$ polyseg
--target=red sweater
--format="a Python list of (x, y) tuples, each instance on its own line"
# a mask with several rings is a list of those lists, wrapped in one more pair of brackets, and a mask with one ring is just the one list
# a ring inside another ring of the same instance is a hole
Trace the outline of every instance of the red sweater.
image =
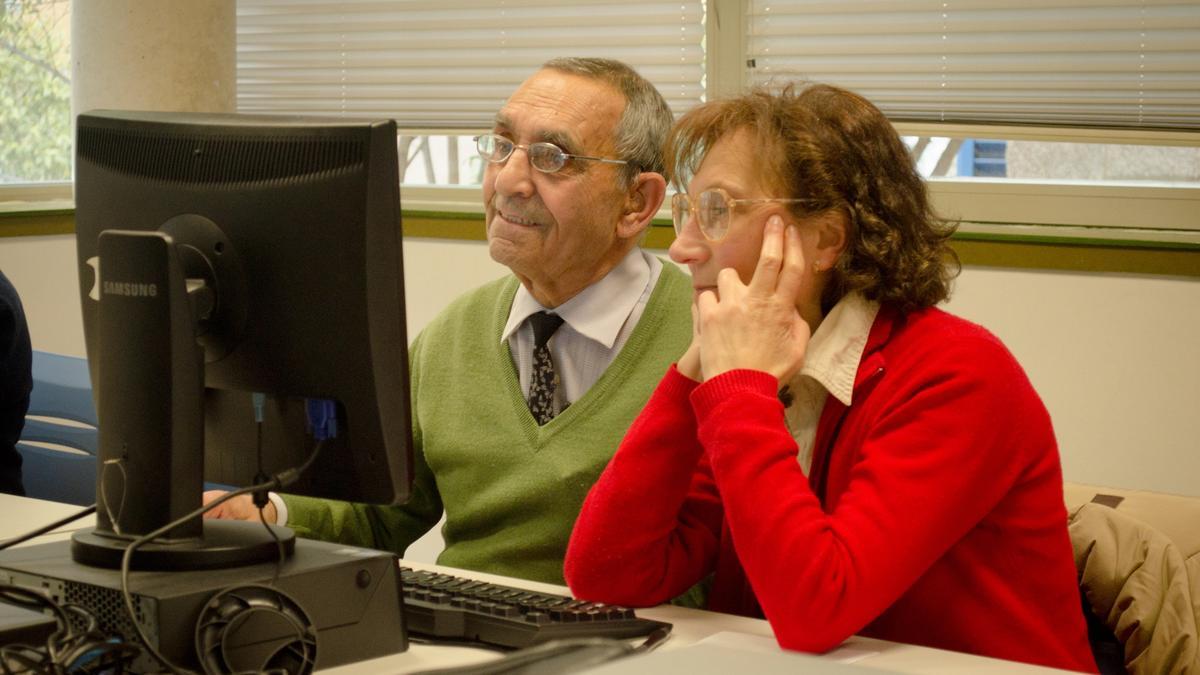
[(783, 648), (817, 652), (829, 650), (854, 634), (1095, 673), (1086, 634), (1063, 499), (1060, 463), (1049, 416), (1022, 369), (998, 339), (980, 327), (933, 308), (900, 316), (884, 307), (874, 323), (859, 367), (850, 408), (829, 396), (818, 425), (810, 477), (802, 472), (772, 376), (758, 371), (731, 371), (700, 385), (670, 369), (584, 504), (567, 552), (564, 574), (574, 594), (590, 600), (638, 606), (664, 603), (712, 573), (709, 609), (767, 618)]

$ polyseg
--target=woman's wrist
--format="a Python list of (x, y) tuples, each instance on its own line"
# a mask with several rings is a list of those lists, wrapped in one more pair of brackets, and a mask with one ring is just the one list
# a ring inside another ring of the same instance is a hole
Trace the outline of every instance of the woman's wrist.
[(697, 382), (703, 381), (700, 363), (699, 350), (698, 344), (693, 343), (680, 358), (677, 364), (677, 368), (682, 375)]

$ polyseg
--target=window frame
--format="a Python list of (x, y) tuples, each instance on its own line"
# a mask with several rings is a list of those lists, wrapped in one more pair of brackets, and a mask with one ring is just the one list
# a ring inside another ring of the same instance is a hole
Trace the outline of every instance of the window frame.
[[(935, 206), (943, 215), (960, 220), (960, 236), (975, 239), (1125, 243), (1172, 248), (1200, 248), (1200, 187), (1184, 186), (1041, 182), (978, 178), (970, 179), (932, 179), (928, 182)], [(1181, 131), (916, 123), (899, 122), (895, 125), (902, 135), (914, 135), (1101, 143), (1120, 143), (1200, 147), (1200, 133)], [(745, 0), (707, 0), (706, 53), (707, 99), (741, 92), (744, 80)], [(405, 186), (402, 193), (402, 210), (406, 213), (483, 214), (480, 189), (472, 186)], [(0, 185), (0, 215), (70, 209), (71, 183)], [(401, 134), (445, 134), (447, 129), (403, 129)], [(669, 209), (660, 210), (656, 222), (669, 224)], [(470, 134), (488, 131), (456, 129), (450, 133)]]

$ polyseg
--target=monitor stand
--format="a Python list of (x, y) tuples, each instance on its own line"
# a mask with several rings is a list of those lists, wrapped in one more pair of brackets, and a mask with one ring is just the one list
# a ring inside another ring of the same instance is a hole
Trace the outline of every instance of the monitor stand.
[[(205, 383), (206, 360), (223, 356), (227, 346), (204, 341), (213, 317), (225, 312), (238, 293), (220, 293), (216, 271), (237, 258), (233, 246), (214, 223), (198, 215), (174, 217), (159, 231), (104, 230), (97, 241), (104, 270), (92, 375), (99, 419), (97, 464), (97, 527), (74, 536), (71, 551), (77, 563), (118, 569), (129, 544), (143, 535), (158, 534), (131, 555), (132, 569), (170, 571), (211, 569), (271, 562), (278, 558), (281, 541), (286, 555), (294, 548), (294, 536), (288, 528), (269, 528), (260, 523), (218, 521), (187, 517), (201, 507), (204, 463)], [(221, 279), (235, 288), (241, 283), (239, 275), (224, 271)], [(220, 251), (211, 263), (200, 251)]]

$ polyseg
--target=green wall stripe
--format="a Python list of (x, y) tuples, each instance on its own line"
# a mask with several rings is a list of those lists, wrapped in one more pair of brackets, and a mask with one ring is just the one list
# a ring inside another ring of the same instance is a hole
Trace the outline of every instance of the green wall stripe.
[(30, 236), (74, 234), (74, 211), (69, 209), (49, 211), (0, 213), (0, 237)]
[[(1083, 240), (1032, 235), (997, 235), (981, 233), (960, 233), (955, 236), (952, 245), (964, 265), (1098, 273), (1103, 272), (1176, 276), (1200, 278), (1200, 246), (1170, 242), (1116, 241), (1098, 239)], [(480, 214), (424, 211), (404, 211), (403, 228), (406, 237), (477, 241), (485, 241), (484, 219)], [(70, 234), (74, 232), (74, 218), (71, 209), (42, 212), (0, 213), (0, 237)], [(644, 241), (648, 248), (662, 249), (669, 247), (675, 236), (670, 224), (656, 221)]]

